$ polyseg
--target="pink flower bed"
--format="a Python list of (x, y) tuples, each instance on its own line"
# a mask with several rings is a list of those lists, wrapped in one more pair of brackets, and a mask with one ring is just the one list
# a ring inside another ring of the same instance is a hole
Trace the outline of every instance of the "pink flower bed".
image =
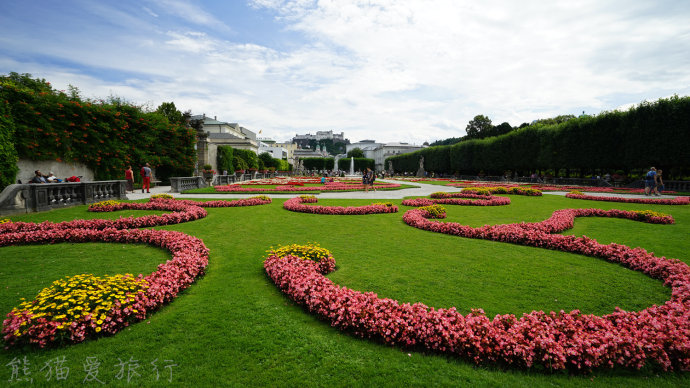
[[(263, 185), (270, 184), (279, 184), (274, 188), (241, 187), (246, 183), (235, 184), (231, 185), (214, 186), (214, 189), (219, 192), (230, 193), (244, 193), (267, 192), (310, 192), (308, 191), (321, 192), (349, 191), (364, 190), (365, 186), (361, 182), (353, 181), (343, 181), (327, 182), (323, 185), (319, 186), (297, 186), (290, 184), (283, 180), (272, 183), (266, 182), (262, 182)], [(398, 184), (390, 183), (376, 183), (375, 188), (396, 188), (401, 186)], [(304, 180), (304, 183), (320, 183), (320, 180), (312, 179), (310, 180)]]
[(633, 248), (613, 243), (604, 246), (589, 238), (550, 234), (571, 228), (574, 218), (584, 216), (619, 217), (637, 219), (638, 214), (619, 210), (581, 209), (558, 210), (544, 222), (487, 226), (475, 228), (454, 223), (429, 221), (427, 211), (413, 208), (405, 213), (403, 219), (407, 224), (421, 229), (473, 238), (478, 238), (557, 250), (602, 258), (645, 273), (672, 288), (672, 298), (664, 304), (635, 312), (619, 310), (604, 316), (581, 314), (578, 310), (554, 312), (533, 311), (518, 318), (511, 314), (497, 315), (491, 320), (479, 308), (464, 316), (454, 309), (437, 309), (421, 304), (403, 304), (391, 299), (381, 299), (373, 292), (361, 292), (338, 286), (319, 272), (318, 264), (291, 256), (280, 257), (270, 256), (264, 261), (264, 269), (279, 289), (308, 310), (329, 321), (331, 325), (362, 337), (379, 339), (388, 344), (423, 348), (456, 355), (480, 364), (494, 363), (524, 368), (539, 366), (552, 370), (566, 369), (588, 371), (595, 368), (611, 368), (615, 366), (638, 369), (648, 365), (657, 365), (666, 370), (690, 370), (690, 267), (679, 260), (657, 257), (641, 248)]
[(511, 203), (510, 199), (506, 197), (490, 196), (478, 194), (464, 193), (447, 193), (448, 195), (437, 193), (431, 197), (437, 197), (430, 199), (426, 198), (408, 199), (402, 201), (402, 205), (418, 207), (436, 204), (461, 205), (468, 206), (498, 206), (507, 205)]
[(686, 205), (690, 204), (690, 197), (677, 197), (672, 199), (660, 198), (632, 198), (610, 197), (583, 195), (569, 193), (565, 195), (567, 198), (600, 201), (632, 203), (654, 204), (669, 205)]
[(182, 203), (178, 203), (174, 200), (155, 200), (144, 203), (121, 203), (115, 206), (107, 206), (90, 208), (89, 211), (102, 212), (107, 212), (121, 210), (161, 210), (174, 212), (161, 215), (153, 215), (138, 217), (129, 217), (112, 220), (100, 219), (67, 221), (56, 223), (51, 222), (33, 223), (17, 222), (0, 224), (0, 233), (6, 233), (53, 230), (86, 229), (101, 229), (111, 228), (118, 229), (139, 228), (174, 224), (191, 221), (206, 217), (207, 213), (204, 209), (198, 206), (192, 206)]
[(227, 200), (205, 201), (182, 200), (178, 199), (174, 200), (176, 202), (191, 206), (209, 207), (213, 208), (228, 207), (232, 207), (255, 206), (268, 204), (272, 203), (271, 198), (267, 197), (260, 198), (258, 197), (252, 197), (254, 198), (232, 200), (228, 201)]
[[(127, 326), (132, 319), (139, 320), (144, 319), (147, 313), (170, 301), (202, 275), (208, 263), (208, 250), (200, 239), (179, 232), (159, 230), (121, 230), (109, 228), (104, 230), (88, 229), (57, 229), (26, 232), (0, 234), (0, 246), (24, 244), (51, 244), (63, 242), (77, 243), (88, 242), (144, 243), (166, 249), (171, 252), (173, 258), (158, 266), (157, 270), (144, 278), (150, 286), (147, 290), (137, 294), (133, 307), (121, 309), (117, 304), (107, 315), (105, 322), (99, 325), (94, 317), (87, 315), (69, 325), (69, 341), (77, 343), (97, 334), (96, 328), (101, 327), (100, 333), (113, 334)], [(61, 322), (49, 321), (45, 318), (32, 319), (31, 315), (26, 312), (20, 315), (9, 314), (3, 323), (2, 335), (7, 345), (32, 344), (43, 348), (56, 340), (57, 329)], [(22, 325), (32, 326), (27, 335), (19, 337), (13, 333)]]
[(339, 215), (361, 215), (370, 214), (393, 213), (398, 212), (398, 206), (390, 206), (383, 204), (376, 204), (354, 207), (350, 206), (346, 207), (334, 206), (316, 206), (304, 205), (304, 203), (315, 203), (318, 201), (316, 197), (310, 198), (297, 197), (288, 200), (283, 203), (283, 207), (287, 210), (297, 212), (316, 214)]
[[(582, 186), (562, 185), (528, 184), (500, 183), (479, 182), (473, 181), (454, 181), (445, 185), (447, 186), (464, 188), (467, 187), (487, 187), (491, 186), (496, 187), (504, 187), (508, 188), (519, 187), (533, 188), (543, 191), (566, 191), (575, 190), (593, 192), (611, 193), (613, 192), (636, 193), (640, 194), (644, 193), (644, 189), (621, 187), (600, 187)], [(665, 193), (676, 193), (673, 191), (665, 190)]]
[[(179, 232), (152, 230), (128, 229), (180, 223), (205, 217), (207, 213), (202, 207), (228, 207), (261, 205), (271, 203), (271, 199), (267, 197), (222, 201), (197, 202), (188, 200), (156, 199), (146, 203), (121, 203), (111, 206), (90, 207), (88, 211), (103, 212), (122, 210), (164, 210), (174, 212), (159, 216), (129, 217), (116, 220), (79, 220), (57, 223), (45, 222), (37, 224), (19, 222), (0, 224), (0, 246), (68, 242), (74, 243), (83, 242), (147, 243), (171, 251), (172, 259), (158, 266), (158, 270), (144, 278), (150, 287), (138, 294), (133, 306), (122, 308), (118, 304), (108, 313), (104, 323), (98, 324), (97, 318), (87, 315), (69, 324), (69, 342), (80, 342), (91, 336), (103, 334), (114, 334), (134, 320), (144, 319), (147, 313), (174, 299), (180, 291), (189, 286), (197, 277), (201, 276), (208, 263), (208, 251), (201, 240)], [(45, 318), (33, 319), (31, 314), (26, 311), (19, 315), (9, 314), (3, 323), (2, 336), (8, 345), (31, 344), (44, 347), (58, 340), (56, 334), (61, 322), (49, 321)], [(32, 326), (27, 334), (20, 337), (14, 333), (22, 325)]]

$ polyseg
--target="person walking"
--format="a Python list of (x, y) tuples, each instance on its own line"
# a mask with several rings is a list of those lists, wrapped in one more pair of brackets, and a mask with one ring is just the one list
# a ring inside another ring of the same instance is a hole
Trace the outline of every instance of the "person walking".
[(150, 183), (152, 172), (149, 163), (145, 163), (140, 172), (140, 176), (141, 174), (143, 181), (142, 192), (143, 194), (146, 189), (146, 193), (150, 193)]
[(652, 195), (654, 192), (657, 180), (657, 175), (655, 167), (651, 167), (649, 171), (647, 173), (645, 177), (645, 195), (648, 196)]
[(131, 165), (128, 165), (126, 170), (125, 171), (125, 179), (127, 180), (127, 184), (126, 191), (132, 192), (133, 194), (133, 171)]
[(657, 170), (656, 179), (655, 194), (656, 196), (660, 196), (662, 191), (664, 190), (664, 186), (662, 174), (663, 172), (662, 168)]

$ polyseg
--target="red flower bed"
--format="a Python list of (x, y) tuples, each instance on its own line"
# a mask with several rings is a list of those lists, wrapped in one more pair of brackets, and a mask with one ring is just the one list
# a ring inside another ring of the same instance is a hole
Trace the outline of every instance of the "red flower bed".
[[(17, 222), (0, 224), (0, 246), (68, 242), (72, 243), (83, 242), (145, 243), (169, 250), (173, 258), (158, 266), (158, 270), (143, 279), (148, 282), (148, 288), (138, 294), (132, 306), (123, 308), (118, 304), (109, 311), (105, 320), (87, 315), (70, 323), (67, 328), (69, 342), (80, 342), (91, 336), (116, 333), (132, 321), (144, 319), (147, 313), (174, 299), (179, 292), (188, 286), (201, 275), (208, 263), (208, 251), (201, 240), (179, 232), (156, 230), (127, 229), (180, 223), (205, 217), (207, 213), (202, 207), (228, 207), (261, 205), (272, 202), (267, 196), (229, 201), (217, 201), (199, 202), (186, 200), (156, 199), (146, 203), (120, 203), (112, 205), (90, 207), (88, 211), (103, 212), (129, 209), (142, 210), (166, 210), (174, 212), (158, 216), (131, 217), (114, 220), (79, 220), (57, 223), (45, 222), (40, 224)], [(66, 340), (58, 331), (64, 328), (65, 322), (50, 321), (43, 317), (35, 319), (30, 313), (23, 311), (17, 315), (10, 313), (3, 323), (2, 336), (8, 345), (31, 344), (44, 347), (56, 341)], [(18, 335), (17, 329), (23, 325), (31, 326), (26, 335)]]
[(191, 206), (210, 207), (214, 208), (227, 207), (235, 207), (252, 206), (263, 205), (272, 203), (271, 198), (266, 196), (259, 196), (250, 198), (226, 201), (228, 200), (203, 201), (205, 202), (190, 200), (183, 200), (177, 199), (173, 201)]
[[(467, 187), (504, 187), (508, 188), (519, 187), (533, 188), (543, 191), (566, 191), (575, 190), (593, 192), (612, 193), (612, 192), (635, 193), (641, 194), (644, 193), (644, 189), (621, 187), (600, 187), (582, 186), (562, 185), (530, 184), (498, 183), (494, 183), (470, 181), (454, 181), (445, 185), (447, 186), (464, 188)], [(676, 193), (673, 191), (665, 190), (665, 193)]]
[[(238, 185), (232, 185), (214, 186), (214, 189), (219, 192), (228, 193), (241, 193), (264, 192), (310, 192), (308, 191), (321, 192), (350, 191), (362, 190), (366, 187), (360, 183), (328, 182), (324, 185), (320, 186), (304, 186), (282, 185), (277, 186), (274, 188), (264, 188), (242, 187)], [(400, 184), (388, 183), (382, 183), (380, 184), (376, 184), (376, 188), (393, 188), (400, 187)]]
[(690, 197), (677, 197), (672, 199), (660, 198), (633, 198), (611, 197), (584, 195), (569, 193), (564, 196), (573, 199), (579, 199), (599, 201), (631, 203), (655, 204), (668, 205), (686, 205), (690, 204)]
[(507, 205), (511, 203), (510, 199), (506, 197), (490, 196), (479, 194), (461, 193), (444, 193), (446, 194), (436, 193), (432, 194), (432, 199), (424, 198), (402, 200), (402, 205), (415, 207), (428, 206), (434, 204), (465, 205), (463, 206), (498, 206)]
[(315, 214), (338, 215), (359, 215), (370, 214), (393, 213), (398, 212), (398, 207), (393, 205), (380, 204), (376, 204), (354, 207), (350, 206), (346, 207), (334, 206), (313, 206), (303, 205), (303, 203), (315, 203), (318, 201), (316, 197), (297, 197), (288, 200), (283, 203), (283, 207), (287, 210), (291, 211)]
[(557, 210), (548, 220), (538, 223), (509, 224), (474, 228), (458, 224), (428, 221), (428, 212), (420, 209), (406, 211), (403, 219), (407, 224), (421, 229), (473, 238), (479, 238), (558, 250), (602, 258), (645, 273), (672, 288), (672, 299), (661, 306), (653, 306), (638, 312), (629, 312), (618, 309), (613, 313), (603, 316), (581, 314), (578, 310), (567, 313), (534, 311), (519, 318), (511, 314), (497, 315), (491, 320), (480, 309), (463, 316), (455, 308), (445, 309), (430, 308), (423, 304), (403, 304), (391, 299), (379, 299), (375, 293), (365, 293), (338, 286), (318, 272), (318, 264), (289, 255), (284, 257), (269, 256), (264, 262), (265, 271), (278, 287), (292, 299), (337, 327), (362, 337), (379, 339), (387, 343), (405, 346), (419, 346), (432, 350), (456, 355), (477, 363), (493, 363), (528, 368), (538, 365), (551, 370), (566, 369), (588, 371), (595, 368), (610, 368), (616, 366), (639, 369), (647, 365), (657, 365), (666, 370), (690, 370), (690, 267), (679, 260), (656, 257), (643, 249), (616, 244), (603, 245), (590, 238), (551, 234), (571, 227), (575, 217), (584, 216), (620, 217), (635, 219), (639, 214), (619, 210), (581, 209)]
[(107, 212), (119, 210), (161, 210), (174, 212), (169, 214), (121, 218), (114, 220), (99, 219), (66, 221), (57, 223), (48, 222), (38, 223), (13, 222), (13, 223), (0, 224), (0, 233), (6, 233), (36, 231), (77, 229), (96, 229), (100, 230), (108, 228), (120, 229), (148, 227), (174, 224), (191, 221), (206, 217), (207, 213), (204, 209), (198, 206), (192, 206), (172, 200), (155, 200), (145, 203), (121, 203), (115, 206), (106, 206), (89, 208), (89, 211), (100, 212)]
[[(15, 233), (0, 233), (0, 246), (24, 244), (51, 244), (63, 242), (77, 243), (88, 242), (144, 243), (166, 249), (171, 252), (173, 258), (158, 266), (158, 270), (145, 277), (149, 285), (148, 289), (138, 294), (132, 308), (121, 309), (117, 305), (108, 313), (105, 322), (97, 324), (97, 318), (87, 315), (71, 323), (68, 328), (70, 342), (76, 343), (101, 333), (114, 334), (128, 325), (132, 317), (138, 320), (144, 319), (147, 313), (152, 311), (175, 298), (179, 292), (191, 285), (202, 274), (208, 263), (208, 250), (200, 239), (179, 232), (159, 230), (119, 230), (110, 228), (105, 230), (87, 229), (57, 229)], [(45, 318), (32, 319), (31, 314), (23, 313), (17, 316), (10, 313), (4, 321), (2, 330), (3, 338), (8, 346), (26, 344), (32, 344), (43, 348), (56, 340), (56, 333), (61, 322), (49, 321)], [(32, 326), (27, 335), (19, 337), (13, 333), (22, 325)]]

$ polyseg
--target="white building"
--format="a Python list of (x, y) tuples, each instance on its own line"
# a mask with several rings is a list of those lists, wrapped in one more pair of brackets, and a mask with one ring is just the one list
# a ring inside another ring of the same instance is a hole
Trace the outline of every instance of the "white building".
[(258, 153), (261, 154), (266, 152), (270, 154), (274, 159), (288, 160), (288, 150), (281, 146), (278, 146), (275, 142), (271, 143), (271, 142), (267, 143), (261, 140), (259, 143)]
[(362, 150), (365, 158), (374, 159), (375, 161), (375, 169), (378, 171), (384, 171), (388, 166), (384, 166), (386, 158), (397, 155), (417, 151), (426, 147), (401, 142), (383, 143), (378, 143), (373, 140), (364, 140), (346, 146), (347, 152), (353, 149), (358, 148)]
[(212, 119), (204, 114), (191, 117), (190, 122), (201, 125), (197, 128), (197, 145), (198, 169), (200, 170), (203, 165), (207, 164), (211, 165), (213, 170), (218, 170), (217, 165), (217, 147), (226, 145), (234, 148), (250, 150), (258, 154), (259, 148), (259, 143), (256, 137), (256, 133), (235, 123), (231, 123), (218, 121), (216, 117)]

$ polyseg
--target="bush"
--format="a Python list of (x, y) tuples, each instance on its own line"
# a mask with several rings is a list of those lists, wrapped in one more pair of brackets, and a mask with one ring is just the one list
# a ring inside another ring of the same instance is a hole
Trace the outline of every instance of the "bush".
[(17, 165), (18, 157), (14, 142), (15, 128), (9, 109), (9, 102), (5, 100), (0, 99), (0, 191), (9, 185), (15, 183), (16, 175), (18, 170)]
[(251, 150), (239, 149), (235, 148), (233, 151), (233, 162), (234, 170), (259, 169), (258, 159), (257, 155)]
[(224, 171), (228, 171), (228, 174), (234, 174), (233, 159), (233, 148), (229, 146), (217, 146), (217, 165), (220, 172)]
[[(15, 134), (14, 139), (17, 156), (33, 160), (49, 160), (84, 163), (93, 171), (97, 180), (122, 179), (126, 165), (139, 166), (148, 162), (154, 168), (159, 179), (164, 180), (173, 175), (190, 176), (196, 163), (196, 152), (194, 148), (196, 134), (193, 129), (177, 123), (170, 123), (165, 116), (114, 98), (104, 101), (81, 100), (78, 95), (67, 95), (63, 92), (56, 91), (44, 80), (32, 80), (28, 74), (20, 75), (12, 73), (8, 76), (0, 76), (0, 100), (9, 105), (9, 120), (15, 124)], [(2, 127), (7, 128), (8, 111), (4, 107)], [(3, 145), (0, 152), (10, 152)], [(3, 154), (0, 159), (7, 160)]]

